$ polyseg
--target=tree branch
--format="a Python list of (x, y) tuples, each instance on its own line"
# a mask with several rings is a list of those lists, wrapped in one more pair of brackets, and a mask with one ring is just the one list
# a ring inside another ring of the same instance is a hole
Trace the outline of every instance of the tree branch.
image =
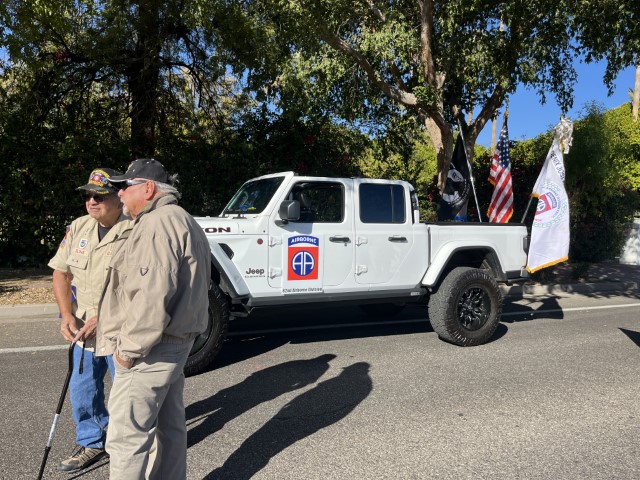
[(502, 85), (497, 85), (489, 99), (485, 103), (482, 109), (476, 119), (470, 126), (468, 136), (475, 140), (478, 136), (488, 121), (494, 117), (496, 112), (503, 102), (505, 98), (506, 90)]
[(328, 43), (333, 48), (352, 57), (364, 71), (371, 82), (375, 85), (386, 95), (390, 98), (406, 106), (413, 107), (417, 107), (418, 101), (414, 94), (402, 90), (396, 86), (391, 85), (379, 78), (373, 67), (363, 54), (333, 33), (329, 32), (325, 26), (321, 26), (320, 33), (322, 39)]
[(386, 18), (385, 16), (378, 8), (374, 3), (373, 0), (365, 0), (365, 1), (369, 7), (370, 10), (372, 11), (376, 18), (382, 22), (386, 22)]
[(407, 86), (404, 82), (402, 78), (402, 74), (395, 63), (392, 60), (391, 62), (387, 62), (389, 65), (394, 78), (398, 84), (401, 89), (405, 91), (409, 91)]

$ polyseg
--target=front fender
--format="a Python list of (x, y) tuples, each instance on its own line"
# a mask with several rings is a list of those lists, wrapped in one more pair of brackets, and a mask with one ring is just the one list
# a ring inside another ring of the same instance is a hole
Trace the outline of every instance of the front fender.
[(209, 241), (212, 257), (212, 265), (220, 273), (220, 288), (232, 298), (240, 298), (249, 296), (249, 288), (235, 265), (216, 241), (209, 239)]

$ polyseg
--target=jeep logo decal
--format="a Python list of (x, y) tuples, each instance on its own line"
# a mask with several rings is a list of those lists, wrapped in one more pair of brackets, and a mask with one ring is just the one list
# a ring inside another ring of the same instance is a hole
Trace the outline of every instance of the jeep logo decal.
[(266, 271), (262, 268), (253, 269), (255, 268), (250, 268), (246, 270), (245, 275), (251, 277), (260, 277), (264, 276), (265, 272)]

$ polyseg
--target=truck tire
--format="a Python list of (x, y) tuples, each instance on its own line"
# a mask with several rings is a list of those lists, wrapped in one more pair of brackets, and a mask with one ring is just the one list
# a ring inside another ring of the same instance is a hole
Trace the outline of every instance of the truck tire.
[(224, 295), (218, 286), (214, 284), (209, 291), (208, 323), (206, 331), (196, 338), (184, 368), (185, 376), (191, 376), (202, 372), (213, 360), (220, 350), (227, 334), (229, 318), (229, 305)]
[(447, 274), (435, 292), (431, 294), (428, 305), (428, 311), (429, 319), (434, 330), (441, 339), (460, 346), (473, 346), (480, 345), (489, 340), (494, 333), (501, 318), (502, 304), (502, 295), (496, 280), (486, 271), (468, 267), (456, 267)]

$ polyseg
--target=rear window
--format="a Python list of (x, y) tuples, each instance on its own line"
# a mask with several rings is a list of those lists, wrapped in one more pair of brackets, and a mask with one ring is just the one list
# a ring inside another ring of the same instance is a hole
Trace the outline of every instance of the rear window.
[(361, 184), (359, 189), (360, 219), (361, 223), (405, 223), (406, 217), (405, 207), (404, 188), (400, 185), (376, 184)]

